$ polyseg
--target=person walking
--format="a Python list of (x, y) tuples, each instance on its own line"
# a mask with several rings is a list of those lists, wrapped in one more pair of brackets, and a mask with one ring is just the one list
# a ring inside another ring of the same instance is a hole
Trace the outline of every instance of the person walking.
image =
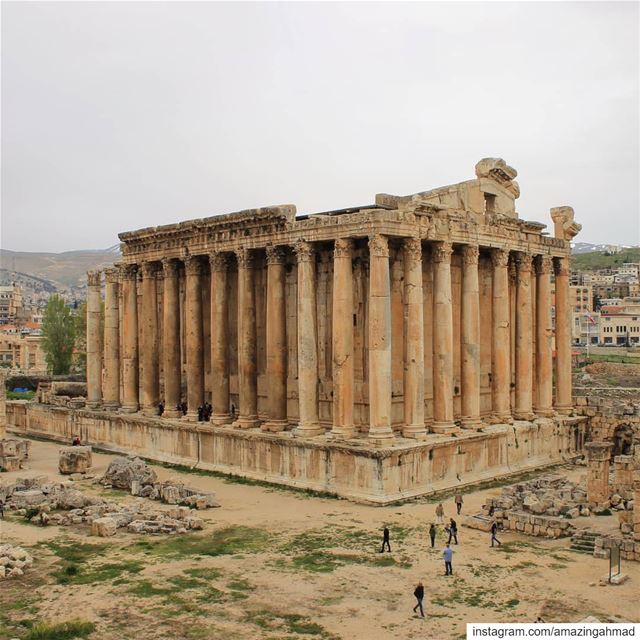
[(390, 534), (389, 530), (385, 525), (383, 532), (383, 540), (382, 547), (379, 553), (383, 553), (386, 545), (389, 552), (391, 552), (390, 543)]
[(4, 501), (0, 500), (0, 518), (4, 519)]
[(456, 507), (457, 510), (457, 514), (460, 515), (462, 507), (463, 501), (462, 493), (458, 492), (455, 495), (454, 500)]
[(450, 544), (452, 539), (455, 541), (455, 544), (458, 544), (457, 535), (457, 525), (456, 521), (452, 518), (450, 519), (449, 530), (449, 535), (448, 544)]
[(497, 538), (497, 534), (498, 526), (496, 520), (493, 520), (491, 527), (491, 547), (495, 546), (494, 545), (494, 541), (500, 547), (501, 543)]
[(447, 543), (443, 552), (443, 557), (445, 565), (445, 575), (453, 575), (452, 566), (452, 558), (454, 551), (450, 547), (449, 543)]
[(444, 509), (442, 503), (439, 503), (437, 506), (435, 511), (436, 519), (439, 524), (443, 524), (444, 522)]
[(417, 603), (413, 609), (414, 614), (419, 607), (420, 610), (420, 616), (424, 617), (423, 601), (424, 595), (424, 589), (423, 582), (419, 581), (414, 591), (414, 596), (416, 597)]
[(429, 535), (431, 543), (431, 548), (434, 548), (437, 529), (433, 523), (431, 523), (429, 530)]

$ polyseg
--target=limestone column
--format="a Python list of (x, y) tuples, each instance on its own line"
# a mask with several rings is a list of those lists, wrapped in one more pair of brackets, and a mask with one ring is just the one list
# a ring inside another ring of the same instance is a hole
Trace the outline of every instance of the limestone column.
[(107, 268), (105, 272), (106, 282), (105, 301), (104, 338), (104, 408), (108, 410), (116, 410), (120, 405), (120, 357), (119, 316), (119, 290), (118, 271), (114, 268)]
[(512, 421), (510, 405), (510, 323), (508, 262), (509, 254), (508, 250), (500, 249), (494, 249), (491, 254), (493, 267), (492, 328), (492, 396), (494, 420), (501, 423), (507, 423)]
[(609, 499), (610, 495), (609, 486), (609, 471), (611, 450), (613, 445), (609, 442), (599, 441), (585, 443), (585, 448), (587, 452), (587, 499), (590, 505), (600, 505)]
[(546, 255), (540, 255), (536, 265), (536, 373), (537, 401), (535, 413), (541, 416), (553, 416), (552, 399), (552, 340), (551, 319), (551, 284), (550, 280), (551, 266), (551, 258)]
[(352, 272), (353, 240), (348, 238), (336, 240), (334, 245), (333, 262), (332, 356), (333, 362), (333, 423), (331, 435), (336, 438), (351, 438), (354, 432), (354, 379), (353, 276)]
[(122, 346), (123, 350), (122, 357), (123, 399), (121, 411), (129, 413), (138, 411), (138, 316), (137, 293), (137, 266), (133, 264), (123, 264), (121, 268), (123, 315), (123, 327), (122, 331), (123, 341)]
[(434, 433), (450, 434), (456, 431), (453, 412), (453, 325), (451, 271), (452, 244), (448, 242), (433, 242), (434, 294), (433, 325), (433, 377), (434, 421), (431, 428)]
[(258, 426), (257, 361), (256, 304), (254, 274), (255, 265), (252, 251), (246, 248), (241, 248), (236, 252), (238, 267), (238, 368), (239, 408), (238, 417), (233, 426), (244, 429)]
[(391, 426), (391, 399), (392, 393), (391, 382), (391, 306), (388, 239), (384, 236), (377, 234), (369, 238), (370, 267), (369, 274), (369, 362), (369, 402), (370, 416), (369, 441), (377, 446), (391, 445), (393, 441), (393, 432)]
[(418, 439), (425, 439), (427, 435), (425, 424), (424, 399), (424, 332), (422, 266), (422, 244), (420, 238), (406, 238), (403, 243), (404, 263), (404, 283), (406, 316), (404, 386), (404, 416), (403, 437)]
[(570, 273), (569, 258), (556, 258), (554, 262), (555, 270), (555, 332), (556, 354), (556, 397), (555, 408), (559, 413), (566, 414), (571, 413), (572, 405), (572, 370), (571, 355), (572, 311), (569, 296), (569, 281)]
[(197, 411), (204, 401), (203, 323), (202, 318), (202, 273), (203, 265), (198, 256), (189, 256), (186, 261), (186, 276), (185, 299), (186, 303), (185, 324), (187, 395), (187, 420), (197, 420)]
[(163, 364), (164, 386), (164, 400), (165, 406), (163, 417), (170, 418), (177, 418), (182, 416), (182, 411), (176, 408), (181, 401), (181, 376), (180, 312), (179, 275), (179, 264), (177, 260), (171, 259), (163, 259), (162, 263), (163, 269)]
[(462, 355), (461, 372), (461, 400), (462, 426), (466, 428), (477, 428), (481, 425), (480, 412), (480, 319), (478, 266), (479, 256), (479, 247), (475, 245), (465, 245), (462, 249), (462, 284), (461, 307), (461, 351)]
[(142, 263), (142, 300), (141, 313), (142, 335), (141, 340), (142, 376), (142, 405), (143, 413), (148, 416), (156, 416), (159, 399), (159, 364), (158, 351), (156, 347), (158, 336), (157, 295), (157, 266), (155, 262), (146, 261)]
[(86, 364), (87, 380), (87, 408), (98, 408), (102, 401), (102, 368), (100, 322), (101, 312), (101, 271), (91, 271), (87, 273), (88, 281), (87, 304), (86, 339), (87, 360)]
[(224, 253), (218, 252), (210, 254), (211, 288), (211, 351), (212, 399), (213, 410), (210, 422), (216, 424), (226, 424), (231, 422), (230, 407), (229, 374), (228, 346), (229, 342), (228, 311), (228, 276), (229, 256)]
[(313, 436), (321, 434), (325, 431), (319, 424), (318, 411), (318, 367), (317, 344), (316, 287), (315, 253), (310, 243), (301, 239), (294, 247), (297, 258), (297, 310), (298, 386), (299, 410), (299, 424), (295, 431), (297, 435), (306, 436)]
[(532, 408), (533, 365), (532, 330), (532, 306), (531, 283), (532, 258), (530, 254), (518, 253), (516, 257), (517, 276), (516, 283), (516, 343), (515, 347), (516, 369), (515, 381), (516, 385), (515, 410), (515, 417), (520, 420), (532, 420), (534, 416)]
[(269, 420), (261, 425), (262, 430), (276, 432), (285, 430), (288, 424), (287, 419), (287, 350), (286, 327), (285, 254), (284, 247), (276, 246), (268, 246), (266, 252), (267, 262), (266, 334), (268, 394), (267, 402)]

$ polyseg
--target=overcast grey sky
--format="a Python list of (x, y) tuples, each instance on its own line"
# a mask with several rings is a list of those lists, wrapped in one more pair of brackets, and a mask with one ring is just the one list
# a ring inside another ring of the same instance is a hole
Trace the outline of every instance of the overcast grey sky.
[(51, 251), (106, 247), (117, 242), (117, 232), (270, 204), (295, 203), (300, 213), (372, 203), (376, 192), (407, 194), (471, 178), (478, 158), (499, 155), (518, 170), (522, 196), (516, 203), (521, 217), (550, 224), (549, 207), (571, 204), (584, 228), (577, 241), (639, 244), (639, 5), (635, 3), (236, 3), (2, 3), (2, 247), (14, 250)]

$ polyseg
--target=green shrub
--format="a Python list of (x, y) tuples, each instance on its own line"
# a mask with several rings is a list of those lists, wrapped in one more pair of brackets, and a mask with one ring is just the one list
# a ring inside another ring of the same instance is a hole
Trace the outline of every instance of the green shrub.
[(87, 638), (95, 629), (95, 624), (77, 619), (61, 623), (54, 624), (43, 622), (34, 625), (25, 637), (25, 640), (70, 640), (76, 638)]

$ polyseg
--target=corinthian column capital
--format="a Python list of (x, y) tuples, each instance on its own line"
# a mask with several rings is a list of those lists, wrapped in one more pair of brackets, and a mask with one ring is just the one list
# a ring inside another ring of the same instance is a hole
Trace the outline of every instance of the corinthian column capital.
[(548, 255), (538, 255), (536, 263), (536, 273), (539, 275), (545, 275), (551, 273), (552, 265), (552, 258)]
[(509, 255), (509, 251), (505, 249), (500, 248), (494, 249), (491, 253), (491, 258), (494, 268), (501, 267), (505, 267), (508, 265)]
[(209, 260), (210, 268), (211, 272), (226, 272), (228, 268), (229, 262), (229, 257), (227, 253), (221, 252), (213, 252), (209, 254)]
[(134, 281), (136, 280), (137, 272), (138, 268), (136, 264), (126, 263), (128, 264), (121, 264), (119, 268), (120, 270), (120, 276), (122, 280)]
[(340, 238), (335, 240), (334, 247), (334, 258), (351, 258), (353, 250), (354, 244), (353, 240), (350, 238)]
[(554, 271), (556, 276), (570, 276), (570, 271), (569, 260), (566, 258), (557, 258), (553, 260)]
[(173, 277), (177, 276), (179, 263), (176, 259), (164, 258), (162, 261), (162, 268), (164, 277)]
[(450, 263), (453, 250), (452, 243), (448, 242), (434, 242), (432, 245), (432, 253), (433, 261), (437, 263)]
[(158, 272), (158, 267), (157, 262), (153, 261), (144, 261), (142, 264), (142, 277), (146, 279), (155, 278)]
[(111, 284), (118, 283), (118, 278), (119, 272), (116, 267), (109, 267), (104, 269), (106, 283)]
[(515, 261), (517, 269), (519, 275), (526, 274), (530, 274), (532, 269), (532, 258), (531, 254), (523, 252), (517, 252), (515, 255)]
[(285, 263), (286, 257), (285, 248), (282, 246), (275, 246), (271, 245), (266, 247), (266, 251), (267, 265), (281, 265)]
[(238, 268), (248, 269), (252, 269), (254, 266), (254, 254), (250, 249), (245, 247), (241, 247), (235, 252), (238, 265)]
[(464, 264), (472, 266), (478, 264), (479, 256), (479, 249), (478, 245), (463, 245), (462, 250), (462, 260)]
[(87, 272), (87, 276), (88, 286), (101, 286), (101, 270), (93, 270)]
[(189, 256), (185, 262), (185, 267), (187, 275), (201, 275), (203, 270), (203, 266), (199, 256)]
[(369, 251), (371, 256), (382, 257), (389, 257), (388, 239), (384, 236), (380, 234), (376, 234), (369, 237), (368, 246), (369, 244)]
[(420, 238), (406, 238), (403, 243), (403, 247), (405, 258), (406, 258), (413, 262), (421, 262), (422, 258), (422, 244)]
[(298, 262), (311, 262), (315, 257), (315, 252), (313, 246), (308, 242), (304, 240), (298, 240), (294, 246), (294, 250), (296, 254)]

